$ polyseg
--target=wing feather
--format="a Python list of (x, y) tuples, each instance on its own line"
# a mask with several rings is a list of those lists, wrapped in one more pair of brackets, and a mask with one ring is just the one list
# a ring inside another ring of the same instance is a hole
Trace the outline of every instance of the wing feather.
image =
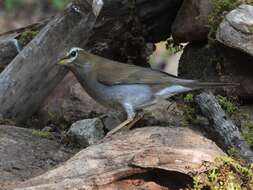
[(125, 84), (144, 84), (159, 85), (167, 83), (166, 84), (168, 85), (172, 83), (175, 84), (179, 84), (182, 82), (194, 82), (191, 80), (186, 80), (180, 79), (175, 76), (162, 72), (148, 68), (141, 67), (134, 65), (126, 64), (100, 57), (96, 56), (96, 59), (94, 59), (94, 64), (97, 76), (98, 81), (99, 81), (104, 84), (108, 85)]

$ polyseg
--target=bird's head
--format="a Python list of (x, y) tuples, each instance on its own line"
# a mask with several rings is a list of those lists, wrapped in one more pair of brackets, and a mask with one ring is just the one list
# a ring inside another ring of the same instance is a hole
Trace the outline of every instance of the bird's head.
[(60, 59), (58, 63), (59, 65), (70, 66), (74, 65), (78, 60), (80, 56), (81, 53), (85, 51), (82, 48), (74, 47), (72, 48), (71, 48), (69, 52), (62, 58)]

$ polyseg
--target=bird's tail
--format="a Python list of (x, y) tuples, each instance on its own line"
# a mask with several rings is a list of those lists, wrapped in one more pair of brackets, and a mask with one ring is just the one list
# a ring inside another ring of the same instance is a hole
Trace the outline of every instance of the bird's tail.
[(155, 94), (156, 97), (162, 98), (164, 99), (181, 93), (188, 92), (200, 89), (209, 88), (221, 87), (230, 86), (237, 86), (240, 84), (236, 83), (232, 83), (214, 82), (201, 82), (193, 80), (179, 80), (181, 81), (177, 81), (177, 83), (168, 87), (162, 89), (156, 93)]
[(229, 86), (233, 87), (241, 85), (238, 83), (233, 83), (217, 82), (204, 82), (189, 80), (190, 81), (186, 82), (188, 80), (186, 80), (180, 85), (194, 89), (209, 88), (224, 87)]

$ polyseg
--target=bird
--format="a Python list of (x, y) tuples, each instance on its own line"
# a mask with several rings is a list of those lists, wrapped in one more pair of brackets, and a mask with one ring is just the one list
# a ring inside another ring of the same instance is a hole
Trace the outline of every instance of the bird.
[(166, 99), (179, 94), (205, 88), (229, 86), (238, 85), (234, 83), (210, 82), (202, 82), (195, 80), (182, 79), (170, 74), (149, 68), (123, 63), (105, 58), (88, 52), (81, 48), (73, 46), (67, 54), (58, 61), (58, 64), (69, 68), (73, 73), (83, 88), (94, 100), (103, 105), (112, 109), (124, 111), (128, 118), (118, 126), (109, 132), (106, 136), (110, 136), (125, 128), (130, 128), (139, 119), (137, 113), (144, 108), (155, 104), (162, 100)]

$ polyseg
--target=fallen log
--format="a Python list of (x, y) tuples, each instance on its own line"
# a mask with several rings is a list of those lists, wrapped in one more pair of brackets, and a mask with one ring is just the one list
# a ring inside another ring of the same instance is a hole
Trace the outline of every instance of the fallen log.
[[(81, 151), (65, 163), (57, 168), (50, 171), (42, 175), (29, 180), (17, 186), (16, 190), (42, 190), (46, 189), (51, 190), (85, 189), (89, 190), (102, 189), (112, 190), (121, 189), (141, 189), (141, 184), (134, 184), (135, 180), (141, 181), (152, 182), (157, 185), (164, 186), (160, 189), (170, 189), (171, 185), (178, 185), (178, 189), (191, 185), (193, 175), (197, 173), (206, 171), (210, 162), (213, 162), (216, 157), (225, 155), (214, 143), (189, 129), (185, 128), (155, 127), (150, 127), (146, 128), (141, 128), (122, 134), (117, 134), (106, 140), (101, 144), (94, 145)], [(151, 188), (142, 188), (146, 190)], [(132, 184), (134, 187), (130, 188)]]
[[(168, 28), (174, 17), (170, 15), (176, 12), (182, 1), (169, 0), (165, 1), (161, 0), (155, 2), (151, 0), (123, 1), (119, 0), (106, 0), (102, 1), (82, 0), (74, 0), (63, 12), (48, 23), (39, 33), (17, 56), (0, 75), (0, 117), (7, 118), (20, 122), (24, 121), (36, 112), (45, 99), (63, 78), (68, 71), (64, 68), (59, 68), (56, 64), (59, 57), (66, 53), (72, 46), (78, 46), (97, 54), (113, 59), (125, 62), (131, 62), (140, 65), (147, 65), (146, 58), (146, 41), (144, 36), (149, 36), (147, 41), (154, 42), (163, 39), (168, 36), (163, 33), (160, 37), (156, 28), (164, 27), (168, 20)], [(91, 3), (103, 2), (103, 8), (98, 18), (93, 14), (99, 10)], [(157, 21), (157, 15), (163, 19)], [(170, 30), (166, 30), (166, 34), (170, 35)]]
[(208, 119), (210, 123), (210, 124), (206, 130), (208, 131), (209, 137), (211, 137), (219, 146), (228, 151), (229, 149), (234, 148), (239, 151), (240, 156), (245, 159), (251, 162), (253, 162), (253, 153), (249, 146), (242, 138), (240, 132), (238, 128), (226, 114), (219, 104), (214, 95), (210, 93), (202, 93), (196, 97), (196, 101), (202, 112)]

